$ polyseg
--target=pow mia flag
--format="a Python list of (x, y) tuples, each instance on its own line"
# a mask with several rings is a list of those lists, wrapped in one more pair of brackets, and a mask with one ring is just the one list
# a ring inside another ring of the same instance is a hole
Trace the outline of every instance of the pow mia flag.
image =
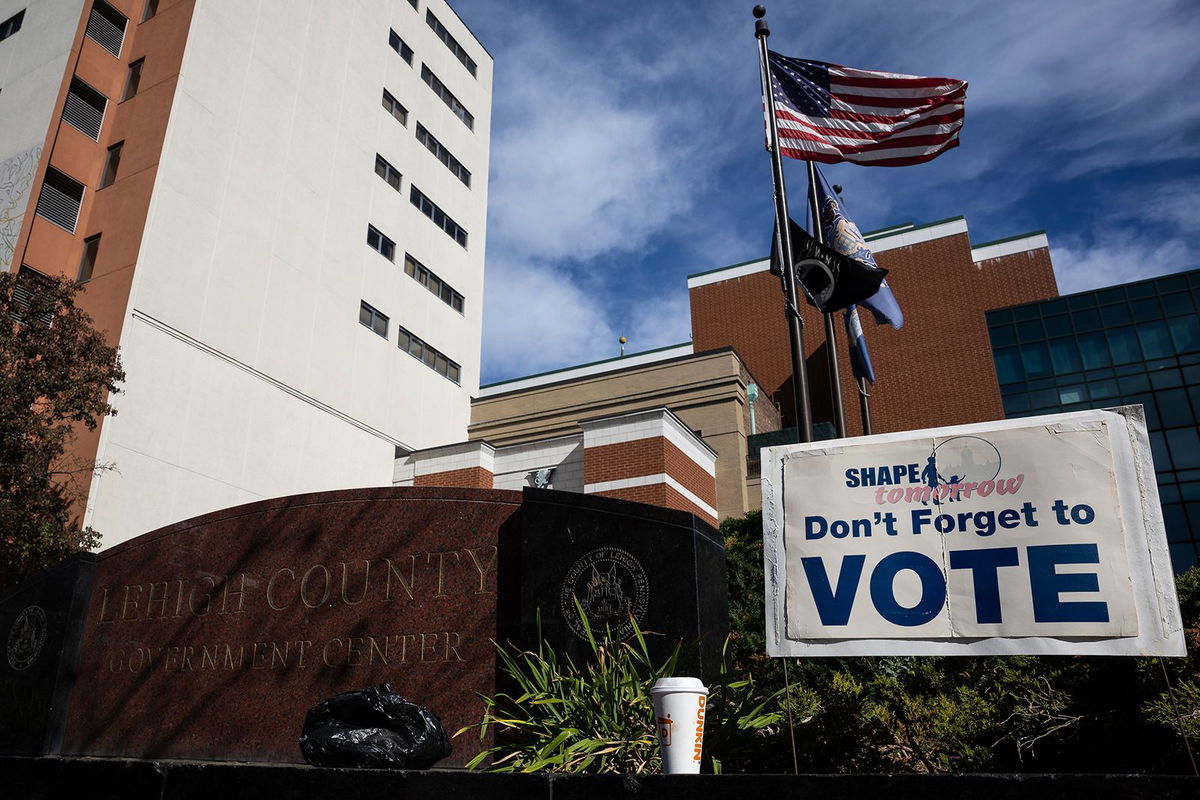
[[(841, 254), (818, 242), (790, 218), (789, 227), (792, 242), (794, 277), (804, 291), (809, 303), (824, 313), (831, 313), (859, 303), (877, 293), (888, 270), (873, 267)], [(773, 235), (770, 272), (782, 276), (782, 244), (776, 229)]]

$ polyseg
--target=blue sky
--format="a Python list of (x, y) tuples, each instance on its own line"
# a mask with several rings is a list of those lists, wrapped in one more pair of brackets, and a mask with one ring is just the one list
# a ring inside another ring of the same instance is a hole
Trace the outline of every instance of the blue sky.
[[(614, 356), (620, 334), (638, 351), (689, 340), (686, 275), (765, 255), (772, 223), (770, 165), (764, 147), (751, 2), (723, 0), (450, 0), (495, 59), (482, 382), (486, 383)], [(1066, 293), (1200, 266), (1200, 184), (1200, 5), (1192, 0), (1047, 0), (778, 1), (767, 4), (771, 47), (782, 53), (863, 68), (966, 79), (970, 83), (961, 146), (927, 164), (904, 168), (825, 167), (829, 180), (844, 184), (847, 207), (862, 231), (965, 214), (975, 244), (1043, 228), (1049, 236), (1060, 292)], [(803, 162), (786, 164), (790, 192), (804, 192)]]

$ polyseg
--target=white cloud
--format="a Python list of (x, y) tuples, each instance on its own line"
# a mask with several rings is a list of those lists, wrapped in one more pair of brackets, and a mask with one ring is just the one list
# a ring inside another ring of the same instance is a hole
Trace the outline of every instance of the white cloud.
[(1200, 243), (1194, 242), (1194, 232), (1200, 224), (1200, 189), (1189, 181), (1177, 181), (1161, 186), (1151, 193), (1129, 189), (1114, 196), (1108, 213), (1100, 219), (1093, 235), (1079, 234), (1065, 238), (1061, 243), (1052, 241), (1052, 257), (1060, 292), (1065, 294), (1172, 273), (1200, 266)]
[(682, 281), (679, 290), (659, 297), (641, 299), (627, 314), (626, 335), (629, 340), (628, 352), (639, 352), (690, 341), (691, 337), (690, 304), (686, 286)]
[(1196, 252), (1179, 239), (1158, 240), (1131, 234), (1125, 231), (1114, 231), (1105, 234), (1093, 243), (1072, 239), (1063, 244), (1052, 244), (1052, 259), (1060, 293), (1067, 294), (1177, 272), (1196, 265)]
[(582, 285), (561, 271), (546, 266), (491, 261), (486, 284), (484, 355), (483, 360), (486, 371), (483, 382), (534, 373), (553, 368), (573, 365), (596, 359), (596, 342), (616, 342), (618, 335), (610, 325), (602, 308)]

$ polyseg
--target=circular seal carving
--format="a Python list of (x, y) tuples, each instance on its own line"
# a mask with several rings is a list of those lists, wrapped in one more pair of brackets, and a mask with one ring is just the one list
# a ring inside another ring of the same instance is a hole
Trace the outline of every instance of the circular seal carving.
[(23, 610), (16, 618), (10, 629), (7, 641), (6, 653), (10, 667), (15, 670), (25, 670), (37, 660), (46, 639), (48, 627), (47, 618), (43, 609), (36, 605), (31, 605)]
[(645, 570), (638, 560), (625, 550), (612, 547), (601, 547), (588, 552), (577, 560), (568, 571), (563, 581), (560, 596), (563, 614), (571, 628), (580, 639), (586, 639), (586, 632), (574, 602), (578, 599), (593, 633), (601, 636), (606, 627), (619, 639), (633, 634), (632, 621), (642, 624), (648, 607), (649, 585)]

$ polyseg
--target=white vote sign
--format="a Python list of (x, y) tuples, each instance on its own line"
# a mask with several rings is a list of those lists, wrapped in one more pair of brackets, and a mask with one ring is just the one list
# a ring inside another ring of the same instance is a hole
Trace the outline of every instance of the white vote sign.
[(768, 652), (772, 655), (1071, 654), (1185, 655), (1184, 642), (1145, 425), (1140, 407), (1135, 406), (764, 449), (763, 490)]

